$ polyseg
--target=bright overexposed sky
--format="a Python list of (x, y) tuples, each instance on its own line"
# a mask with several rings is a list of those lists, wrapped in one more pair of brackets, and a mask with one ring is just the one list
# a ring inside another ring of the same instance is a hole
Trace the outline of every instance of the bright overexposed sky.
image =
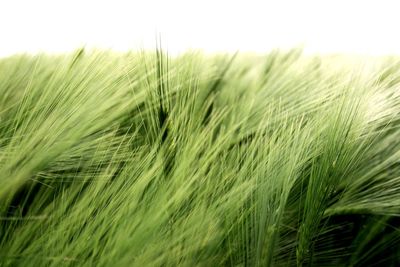
[(246, 51), (265, 52), (275, 48), (286, 49), (301, 45), (308, 53), (330, 53), (383, 54), (400, 53), (400, 0), (337, 0), (333, 1), (317, 0), (278, 0), (274, 1), (248, 0), (244, 1), (226, 0), (170, 0), (114, 1), (88, 0), (0, 0), (0, 57), (21, 52), (35, 53), (39, 51), (56, 52), (69, 51), (82, 46), (121, 50), (147, 48), (154, 46), (157, 34), (161, 35), (163, 46), (173, 53), (191, 49), (200, 49), (211, 52), (220, 51)]

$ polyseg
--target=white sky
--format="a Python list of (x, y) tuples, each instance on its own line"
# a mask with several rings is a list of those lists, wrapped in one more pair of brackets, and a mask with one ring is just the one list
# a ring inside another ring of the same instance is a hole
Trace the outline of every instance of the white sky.
[(306, 52), (317, 53), (352, 53), (373, 55), (395, 53), (400, 55), (400, 0), (363, 0), (338, 0), (334, 1), (316, 0), (237, 1), (233, 0), (202, 0), (195, 1), (185, 0), (102, 1), (80, 0), (0, 0), (0, 57), (20, 52), (36, 52), (40, 51), (55, 52), (69, 51), (84, 45), (91, 47), (108, 48), (119, 50), (135, 49), (154, 46), (157, 33), (161, 33), (164, 47), (173, 53), (192, 48), (208, 51), (247, 51), (264, 52), (274, 48), (291, 48), (300, 45), (304, 47)]

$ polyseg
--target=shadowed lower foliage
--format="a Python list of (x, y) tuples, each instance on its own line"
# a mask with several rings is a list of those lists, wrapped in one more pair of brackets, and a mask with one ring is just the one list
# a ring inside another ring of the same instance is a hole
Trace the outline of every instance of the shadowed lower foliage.
[(364, 64), (345, 57), (320, 57), (303, 56), (300, 51), (274, 52), (264, 56), (238, 54), (207, 56), (194, 53), (172, 57), (158, 47), (157, 52), (123, 53), (79, 50), (69, 55), (18, 55), (0, 60), (0, 266), (393, 266), (400, 265), (400, 116), (400, 64), (396, 58), (371, 59)]

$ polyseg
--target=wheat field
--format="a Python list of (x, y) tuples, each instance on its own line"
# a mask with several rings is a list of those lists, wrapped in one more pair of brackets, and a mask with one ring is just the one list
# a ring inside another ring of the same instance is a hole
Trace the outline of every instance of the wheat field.
[(289, 51), (274, 51), (266, 55), (236, 54), (206, 55), (196, 51), (173, 57), (160, 48), (155, 51), (121, 53), (80, 49), (72, 53), (59, 55), (17, 55), (0, 59), (0, 266), (400, 266), (400, 59), (393, 57), (382, 57), (360, 61), (344, 56), (309, 56), (296, 49)]

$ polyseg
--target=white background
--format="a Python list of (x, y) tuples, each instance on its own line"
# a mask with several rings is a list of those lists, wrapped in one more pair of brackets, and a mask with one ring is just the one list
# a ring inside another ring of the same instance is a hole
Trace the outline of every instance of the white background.
[(161, 34), (164, 47), (173, 53), (193, 48), (211, 52), (220, 51), (245, 51), (266, 52), (273, 48), (290, 48), (302, 45), (307, 53), (350, 53), (375, 55), (380, 54), (400, 54), (400, 1), (377, 0), (373, 1), (338, 0), (334, 1), (315, 0), (297, 1), (263, 1), (249, 0), (245, 1), (223, 0), (184, 1), (174, 0), (156, 1), (152, 0), (133, 1), (37, 0), (20, 1), (16, 0), (0, 0), (0, 57), (20, 52), (35, 53), (39, 51), (56, 52), (69, 51), (84, 45), (89, 47), (110, 48), (117, 50), (148, 48), (154, 46), (157, 33)]

